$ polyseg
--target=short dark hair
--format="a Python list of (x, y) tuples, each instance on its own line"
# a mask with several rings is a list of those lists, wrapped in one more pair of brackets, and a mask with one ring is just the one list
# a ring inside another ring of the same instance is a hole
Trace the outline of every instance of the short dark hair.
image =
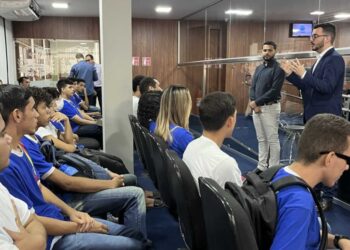
[(336, 35), (336, 29), (334, 25), (330, 23), (321, 23), (323, 24), (319, 24), (315, 25), (313, 29), (322, 28), (324, 33), (327, 35), (329, 35), (331, 38), (331, 42), (333, 45)]
[(85, 83), (87, 82), (83, 79), (82, 78), (78, 78), (77, 80), (76, 78), (77, 83), (84, 82)]
[(88, 54), (84, 57), (88, 57), (89, 56), (93, 61), (94, 59), (93, 55), (89, 54)]
[(160, 109), (160, 105), (161, 97), (163, 92), (161, 91), (149, 91), (140, 96), (138, 107), (137, 116), (139, 121), (142, 126), (148, 129), (149, 129), (149, 125), (151, 121), (156, 121)]
[(34, 108), (36, 109), (39, 104), (44, 102), (48, 107), (49, 107), (52, 101), (52, 99), (51, 95), (48, 94), (44, 89), (36, 87), (30, 87), (30, 90), (32, 94), (33, 99), (34, 97), (35, 103)]
[(60, 94), (56, 87), (44, 87), (43, 90), (45, 90), (47, 93), (48, 94), (50, 95), (52, 99), (56, 99), (59, 98)]
[(133, 92), (136, 92), (137, 90), (137, 86), (139, 86), (141, 81), (142, 81), (143, 77), (144, 78), (146, 77), (143, 75), (138, 75), (134, 77), (133, 80), (133, 85), (132, 89), (133, 87)]
[(77, 58), (75, 59), (84, 59), (84, 55), (81, 53), (77, 53), (75, 57)]
[(204, 130), (211, 131), (216, 131), (222, 128), (227, 120), (231, 116), (235, 114), (236, 108), (236, 103), (235, 99), (231, 94), (224, 92), (213, 92), (204, 97), (204, 99), (200, 102), (199, 109), (199, 117), (202, 124)]
[(72, 80), (70, 81), (75, 82), (79, 79), (72, 77), (68, 77), (67, 79)]
[(68, 85), (73, 85), (73, 83), (70, 79), (66, 78), (68, 79), (62, 79), (58, 81), (56, 85), (57, 89), (61, 95), (62, 92), (62, 88), (64, 88)]
[(20, 85), (23, 84), (24, 79), (25, 80), (29, 80), (29, 78), (25, 76), (21, 77), (19, 77), (18, 80), (18, 82)]
[(305, 164), (310, 164), (318, 160), (321, 152), (332, 152), (343, 153), (348, 147), (348, 136), (350, 136), (350, 123), (343, 118), (332, 114), (318, 114), (309, 120), (306, 124), (299, 141), (298, 149), (297, 153), (296, 160)]
[(1, 88), (0, 95), (0, 102), (3, 106), (3, 109), (1, 113), (5, 124), (7, 124), (11, 113), (16, 109), (19, 109), (23, 111), (26, 106), (29, 102), (29, 100), (32, 95), (30, 90), (26, 89), (21, 86), (13, 85), (6, 85), (5, 87)]
[(277, 47), (277, 44), (275, 42), (271, 41), (266, 41), (262, 44), (264, 45), (268, 45), (273, 46), (273, 47), (276, 51)]
[(155, 78), (150, 77), (146, 77), (142, 79), (140, 83), (140, 91), (141, 95), (148, 91), (149, 89), (149, 87), (155, 87), (157, 83), (154, 79)]

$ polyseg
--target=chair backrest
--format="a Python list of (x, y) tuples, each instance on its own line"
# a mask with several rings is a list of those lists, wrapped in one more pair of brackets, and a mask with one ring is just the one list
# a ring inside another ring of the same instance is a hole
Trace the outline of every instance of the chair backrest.
[(150, 134), (150, 141), (152, 145), (152, 158), (155, 171), (157, 177), (158, 189), (160, 193), (163, 200), (168, 207), (170, 211), (173, 215), (176, 215), (176, 206), (175, 199), (171, 191), (171, 186), (168, 177), (169, 162), (165, 153), (165, 150), (169, 147), (164, 140), (158, 136)]
[(175, 197), (180, 226), (186, 243), (189, 249), (195, 250), (199, 249), (203, 250), (207, 249), (204, 220), (201, 202), (197, 187), (193, 178), (193, 177), (185, 163), (180, 159), (175, 151), (166, 149), (166, 154), (170, 163), (169, 165), (172, 169), (168, 172), (171, 176), (167, 177), (170, 181), (171, 189)]
[(141, 151), (143, 155), (145, 162), (146, 167), (149, 173), (149, 175), (154, 184), (156, 188), (158, 188), (158, 184), (157, 179), (155, 167), (152, 156), (153, 154), (153, 149), (150, 136), (150, 132), (145, 128), (138, 123), (137, 125), (136, 123), (137, 130), (139, 131), (141, 144)]
[(202, 203), (208, 247), (209, 250), (253, 250), (258, 249), (255, 238), (253, 229), (250, 223), (249, 217), (236, 200), (226, 191), (220, 187), (220, 185), (210, 178), (199, 177), (199, 185)]
[(147, 168), (145, 161), (144, 152), (142, 152), (141, 143), (141, 137), (140, 132), (138, 128), (140, 125), (138, 119), (133, 115), (128, 115), (129, 120), (131, 127), (133, 135), (133, 137), (137, 152), (144, 167)]

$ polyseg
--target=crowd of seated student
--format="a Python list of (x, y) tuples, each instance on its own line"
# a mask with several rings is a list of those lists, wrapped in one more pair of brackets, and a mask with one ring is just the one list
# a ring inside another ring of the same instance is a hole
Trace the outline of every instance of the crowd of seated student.
[[(37, 139), (34, 135), (38, 125), (38, 121), (43, 122), (49, 111), (44, 100), (36, 105), (30, 90), (25, 90), (19, 86), (9, 85), (1, 89), (0, 96), (0, 102), (3, 106), (2, 115), (6, 124), (4, 130), (6, 134), (12, 137), (11, 145), (10, 164), (0, 175), (0, 180), (13, 196), (24, 201), (30, 210), (36, 213), (36, 217), (43, 225), (48, 235), (47, 242), (48, 249), (88, 249), (141, 249), (147, 245), (145, 226), (143, 192), (137, 187), (119, 187), (120, 193), (124, 189), (133, 189), (123, 205), (118, 201), (121, 206), (112, 208), (114, 204), (104, 207), (102, 211), (95, 208), (94, 214), (99, 214), (109, 210), (124, 212), (124, 222), (127, 226), (116, 224), (100, 219), (94, 219), (85, 213), (72, 208), (43, 185), (40, 180), (51, 178), (58, 174), (63, 178), (69, 178), (71, 182), (75, 182), (77, 186), (70, 185), (71, 190), (85, 192), (80, 194), (73, 194), (81, 197), (85, 203), (89, 198), (95, 206), (103, 205), (94, 201), (94, 195), (99, 194), (106, 200), (114, 199), (116, 201), (118, 197), (111, 198), (110, 191), (115, 192), (118, 188), (105, 190), (89, 194), (85, 193), (106, 189), (99, 187), (101, 181), (81, 178), (66, 177), (51, 165), (40, 158), (40, 154), (37, 150)], [(15, 237), (11, 238), (11, 232), (1, 231), (1, 240), (5, 239), (7, 244), (17, 244)], [(125, 211), (125, 207), (135, 207), (135, 212)], [(81, 210), (92, 210), (92, 206), (81, 206)], [(48, 114), (45, 121), (49, 121)], [(10, 230), (17, 229), (12, 226)], [(36, 97), (40, 99), (40, 93)], [(93, 186), (97, 190), (92, 190)], [(28, 220), (23, 217), (23, 221)]]
[(70, 120), (71, 125), (73, 132), (80, 136), (92, 138), (96, 139), (100, 143), (101, 147), (103, 145), (102, 138), (102, 127), (98, 125), (96, 120), (84, 112), (78, 109), (74, 103), (70, 99), (75, 93), (74, 87), (74, 83), (69, 79), (62, 79), (57, 82), (57, 88), (60, 94), (60, 98), (57, 103), (57, 110), (66, 115)]

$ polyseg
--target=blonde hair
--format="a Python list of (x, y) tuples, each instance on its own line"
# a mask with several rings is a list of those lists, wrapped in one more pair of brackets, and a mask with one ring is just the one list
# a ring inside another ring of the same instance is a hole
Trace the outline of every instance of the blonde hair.
[(172, 85), (165, 89), (161, 98), (160, 106), (160, 110), (157, 118), (155, 134), (159, 136), (165, 140), (165, 141), (172, 142), (172, 138), (170, 130), (170, 124), (173, 124), (188, 129), (189, 125), (189, 118), (192, 106), (192, 102), (190, 93), (188, 88), (182, 86), (176, 85)]

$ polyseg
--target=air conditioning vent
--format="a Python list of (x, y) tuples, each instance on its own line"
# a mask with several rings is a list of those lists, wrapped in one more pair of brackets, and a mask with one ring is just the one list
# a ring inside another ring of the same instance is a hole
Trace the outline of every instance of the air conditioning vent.
[(38, 4), (37, 4), (35, 0), (0, 0), (0, 15), (6, 19), (14, 21), (31, 21), (38, 20), (40, 17), (40, 8)]

